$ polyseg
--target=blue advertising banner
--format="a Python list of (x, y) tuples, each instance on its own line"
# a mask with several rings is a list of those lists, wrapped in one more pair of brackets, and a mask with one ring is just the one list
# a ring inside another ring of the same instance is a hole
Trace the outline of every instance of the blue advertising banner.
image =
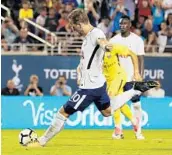
[(144, 78), (147, 79), (159, 79), (162, 85), (162, 87), (165, 91), (166, 96), (172, 96), (172, 87), (171, 83), (172, 77), (172, 57), (145, 57), (145, 63)]
[[(29, 127), (35, 129), (45, 129), (50, 125), (53, 118), (57, 111), (68, 99), (67, 97), (6, 97), (2, 96), (2, 129), (16, 129), (27, 128)], [(143, 114), (142, 124), (143, 128), (152, 129), (172, 129), (172, 98), (166, 98), (157, 99), (153, 98), (142, 98), (142, 102)], [(100, 129), (98, 128), (110, 129), (114, 128), (112, 117), (103, 117), (92, 103), (83, 113), (78, 112), (71, 116), (67, 121), (65, 128), (71, 129)], [(126, 119), (122, 116), (123, 128), (131, 128), (131, 123)]]
[[(27, 86), (29, 82), (29, 78), (31, 74), (37, 74), (39, 78), (39, 85), (43, 87), (43, 90), (45, 95), (49, 95), (51, 86), (54, 85), (54, 84), (56, 80), (60, 75), (64, 75), (67, 79), (68, 81), (68, 85), (72, 87), (73, 92), (75, 91), (77, 87), (76, 80), (76, 68), (79, 62), (79, 56), (2, 56), (2, 70), (2, 74), (1, 79), (2, 87), (5, 87), (6, 85), (7, 80), (12, 79), (15, 83), (18, 89), (21, 90), (22, 95)], [(172, 96), (172, 88), (171, 84), (172, 76), (172, 57), (145, 57), (145, 68), (144, 75), (145, 79), (160, 79), (162, 86), (165, 90), (167, 96)]]
[(7, 80), (12, 79), (17, 87), (21, 92), (22, 95), (24, 91), (25, 90), (29, 83), (29, 79), (32, 74), (34, 74), (38, 75), (39, 79), (39, 84), (43, 89), (43, 93), (47, 95), (49, 95), (51, 86), (55, 84), (55, 82), (60, 75), (64, 75), (68, 80), (68, 85), (70, 85), (71, 86), (73, 91), (75, 91), (77, 86), (76, 81), (76, 75), (77, 77), (76, 70), (77, 65), (78, 67), (79, 61), (79, 57), (77, 56), (2, 56), (2, 68), (1, 70), (2, 74), (1, 79), (2, 87), (5, 87), (6, 85)]

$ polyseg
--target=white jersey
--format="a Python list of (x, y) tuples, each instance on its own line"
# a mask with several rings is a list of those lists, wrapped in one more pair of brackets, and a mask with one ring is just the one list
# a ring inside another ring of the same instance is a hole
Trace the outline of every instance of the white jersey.
[[(142, 39), (142, 38), (135, 34), (131, 32), (129, 33), (131, 34), (127, 37), (122, 37), (120, 33), (115, 36), (112, 38), (110, 40), (111, 43), (116, 43), (127, 46), (129, 49), (137, 55), (140, 56), (138, 55), (143, 55), (145, 54), (144, 49), (144, 43)], [(132, 61), (130, 57), (126, 58), (124, 58), (120, 57), (119, 60), (121, 65), (126, 71), (128, 76), (128, 80), (126, 81), (132, 81), (133, 79), (134, 69)]]
[(101, 49), (97, 43), (97, 39), (100, 38), (106, 38), (104, 34), (101, 29), (95, 28), (89, 32), (86, 36), (83, 42), (81, 50), (82, 54), (80, 62), (80, 67), (81, 73), (80, 84), (79, 88), (86, 89), (91, 89), (98, 88), (103, 86), (105, 82), (105, 78), (103, 74), (102, 68), (104, 52), (103, 49)]

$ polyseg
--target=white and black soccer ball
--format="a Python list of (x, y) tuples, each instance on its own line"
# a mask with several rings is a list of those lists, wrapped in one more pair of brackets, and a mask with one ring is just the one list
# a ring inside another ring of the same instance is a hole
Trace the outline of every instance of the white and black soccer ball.
[(22, 130), (19, 134), (19, 143), (24, 146), (28, 146), (26, 145), (31, 142), (36, 140), (37, 139), (37, 135), (35, 131), (29, 128), (27, 129)]

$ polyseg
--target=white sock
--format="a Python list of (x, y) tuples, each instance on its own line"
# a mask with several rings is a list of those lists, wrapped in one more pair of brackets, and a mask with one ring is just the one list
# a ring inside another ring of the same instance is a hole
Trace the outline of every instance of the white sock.
[(131, 99), (132, 97), (136, 95), (140, 95), (142, 93), (139, 91), (137, 91), (133, 89), (126, 91), (121, 94), (118, 95), (114, 97), (111, 97), (111, 103), (112, 113), (116, 110), (118, 109)]
[(132, 103), (133, 105), (134, 115), (135, 117), (139, 122), (138, 126), (139, 124), (138, 129), (138, 130), (136, 134), (138, 135), (141, 134), (141, 127), (142, 117), (142, 113), (141, 102), (140, 101), (138, 102)]
[(52, 138), (63, 129), (64, 125), (65, 122), (67, 118), (58, 112), (57, 113), (48, 129), (46, 131), (43, 136), (42, 136), (38, 139), (39, 143), (43, 146)]

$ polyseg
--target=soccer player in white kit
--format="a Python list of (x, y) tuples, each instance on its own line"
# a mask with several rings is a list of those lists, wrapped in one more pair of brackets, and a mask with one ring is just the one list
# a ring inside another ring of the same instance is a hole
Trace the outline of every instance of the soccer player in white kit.
[[(145, 55), (144, 48), (144, 43), (141, 37), (138, 36), (130, 31), (131, 23), (130, 18), (127, 16), (122, 16), (120, 22), (120, 33), (116, 35), (110, 39), (110, 43), (116, 43), (127, 46), (130, 50), (134, 52), (138, 57), (140, 74), (143, 78), (144, 68), (144, 53)], [(136, 138), (140, 140), (143, 139), (144, 139), (144, 137), (141, 132), (141, 131), (142, 111), (140, 99), (140, 97), (138, 94), (131, 99), (134, 111), (134, 114), (136, 118), (138, 121), (139, 126), (138, 130), (136, 134)], [(125, 58), (119, 57), (119, 59), (120, 63), (125, 70), (127, 74), (128, 78), (127, 83), (124, 88), (124, 92), (125, 90), (129, 90), (132, 86), (130, 82), (133, 81), (134, 81), (133, 76), (134, 73), (132, 61), (130, 57)], [(121, 129), (122, 131), (122, 126)]]
[[(82, 54), (79, 67), (81, 72), (79, 82), (80, 83), (79, 88), (61, 108), (60, 108), (49, 127), (45, 132), (38, 140), (37, 142), (28, 144), (28, 147), (35, 147), (36, 145), (43, 146), (47, 144), (47, 142), (62, 130), (66, 121), (69, 116), (78, 111), (82, 111), (86, 108), (92, 103), (94, 103), (98, 109), (102, 114), (102, 115), (106, 117), (111, 116), (111, 112), (113, 112), (124, 104), (129, 100), (135, 95), (147, 90), (151, 88), (148, 83), (144, 82), (140, 83), (135, 83), (132, 89), (121, 94), (115, 97), (110, 100), (107, 94), (106, 89), (106, 85), (105, 78), (102, 71), (102, 66), (104, 51), (110, 49), (111, 45), (107, 42), (104, 34), (101, 30), (92, 26), (89, 21), (87, 14), (84, 10), (80, 9), (75, 9), (77, 10), (72, 11), (68, 17), (72, 29), (85, 37), (82, 46), (81, 51), (82, 49)], [(111, 107), (110, 105), (111, 102)]]

